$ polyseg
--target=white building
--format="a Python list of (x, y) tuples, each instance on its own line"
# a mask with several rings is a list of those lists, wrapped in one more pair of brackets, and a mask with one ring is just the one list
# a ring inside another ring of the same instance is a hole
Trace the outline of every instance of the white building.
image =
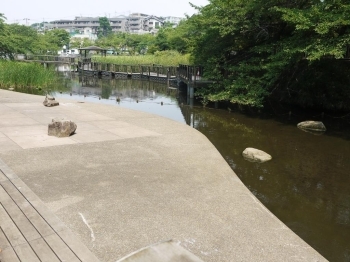
[[(128, 16), (121, 16), (109, 18), (108, 19), (113, 32), (121, 32), (140, 33), (155, 32), (164, 25), (164, 22), (169, 22), (175, 25), (177, 25), (183, 18), (175, 17), (166, 17), (164, 18), (155, 16), (151, 16), (146, 14), (140, 13), (133, 13)], [(72, 34), (89, 35), (90, 39), (92, 35), (96, 35), (100, 25), (99, 22), (99, 17), (77, 17), (73, 20), (57, 20), (50, 23), (53, 28), (62, 29), (66, 30)], [(88, 32), (85, 30), (91, 30)]]
[(172, 24), (174, 28), (175, 27), (178, 26), (181, 20), (183, 20), (186, 18), (177, 17), (167, 16), (169, 17), (164, 17), (164, 22), (168, 22)]

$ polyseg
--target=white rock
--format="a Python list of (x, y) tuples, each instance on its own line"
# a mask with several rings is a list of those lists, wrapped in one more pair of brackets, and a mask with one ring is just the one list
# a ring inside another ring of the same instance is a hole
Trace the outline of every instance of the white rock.
[(305, 122), (301, 122), (296, 126), (299, 128), (305, 130), (313, 131), (322, 132), (326, 131), (326, 127), (325, 126), (322, 122), (318, 121), (303, 121)]
[(270, 155), (265, 152), (264, 151), (253, 148), (246, 148), (243, 152), (242, 154), (245, 159), (252, 162), (258, 162), (262, 163), (268, 161), (272, 159), (271, 155)]

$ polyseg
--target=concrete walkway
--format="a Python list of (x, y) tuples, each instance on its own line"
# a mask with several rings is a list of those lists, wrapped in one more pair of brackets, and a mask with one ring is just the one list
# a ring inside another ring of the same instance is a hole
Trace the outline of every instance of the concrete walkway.
[[(157, 116), (113, 106), (86, 103), (70, 100), (60, 101), (60, 106), (48, 109), (42, 105), (43, 97), (0, 90), (0, 157), (45, 204), (57, 216), (64, 222), (101, 261), (115, 261), (143, 247), (171, 239), (178, 241), (180, 245), (205, 261), (326, 261), (322, 257), (282, 223), (260, 203), (240, 181), (219, 153), (206, 137), (191, 127)], [(77, 133), (69, 138), (47, 137), (47, 126), (53, 117), (65, 117), (76, 122), (78, 126)]]

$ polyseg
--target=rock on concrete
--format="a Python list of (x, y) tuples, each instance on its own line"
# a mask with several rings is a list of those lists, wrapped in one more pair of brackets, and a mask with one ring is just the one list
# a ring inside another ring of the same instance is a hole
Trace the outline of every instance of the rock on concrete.
[(72, 135), (76, 131), (77, 127), (77, 125), (73, 122), (69, 120), (61, 119), (53, 119), (51, 123), (48, 126), (48, 134), (49, 136), (64, 137), (68, 137)]
[(270, 155), (263, 151), (253, 148), (246, 148), (243, 152), (242, 154), (245, 159), (252, 162), (258, 162), (262, 163), (268, 161), (272, 159), (271, 155)]
[(313, 131), (322, 132), (326, 131), (326, 127), (325, 126), (322, 122), (318, 121), (303, 121), (305, 122), (301, 122), (296, 126), (299, 128), (304, 130), (308, 130)]
[(59, 102), (55, 100), (56, 99), (50, 96), (46, 96), (44, 102), (43, 101), (44, 106), (50, 107), (54, 106), (58, 106), (59, 104)]

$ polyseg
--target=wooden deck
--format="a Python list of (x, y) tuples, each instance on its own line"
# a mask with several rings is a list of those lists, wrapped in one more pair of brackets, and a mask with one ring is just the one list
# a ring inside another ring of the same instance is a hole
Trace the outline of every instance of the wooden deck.
[(45, 205), (4, 162), (0, 158), (0, 261), (4, 262), (25, 261), (23, 262), (42, 261), (52, 262), (61, 261), (71, 262), (80, 261), (95, 262), (99, 261), (95, 256)]

